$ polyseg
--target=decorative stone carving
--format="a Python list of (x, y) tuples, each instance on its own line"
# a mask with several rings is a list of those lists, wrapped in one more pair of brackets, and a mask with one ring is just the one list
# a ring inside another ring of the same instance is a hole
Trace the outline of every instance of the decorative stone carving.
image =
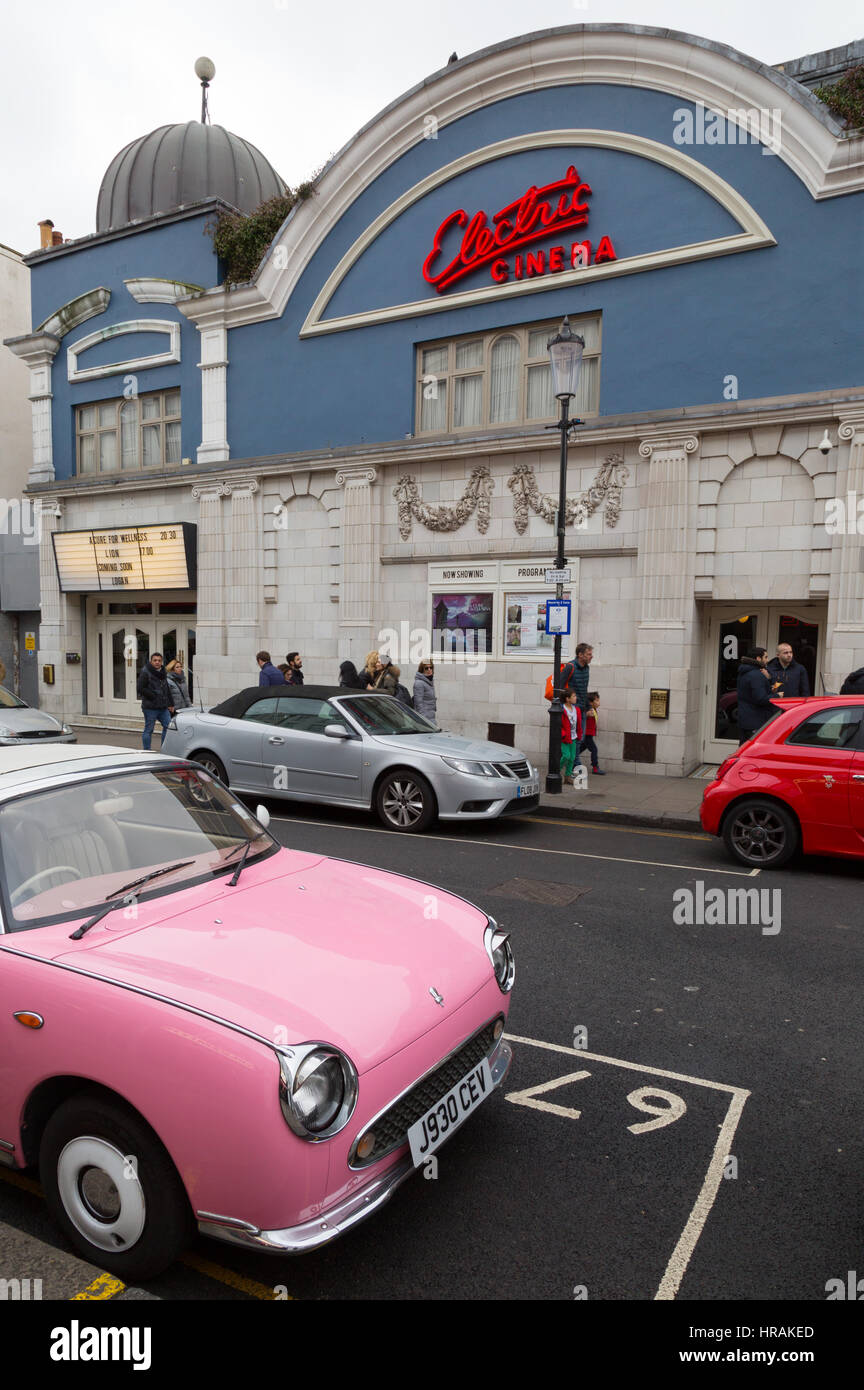
[[(586, 519), (605, 503), (604, 518), (607, 525), (614, 528), (620, 516), (623, 487), (629, 477), (629, 471), (624, 464), (622, 455), (616, 453), (608, 456), (588, 489), (578, 495), (568, 497), (566, 503), (566, 521), (569, 526)], [(557, 520), (558, 499), (549, 494), (540, 495), (531, 465), (523, 462), (516, 464), (507, 484), (513, 495), (515, 528), (521, 536), (527, 528), (531, 509), (553, 526)]]
[(463, 495), (454, 506), (439, 505), (434, 507), (423, 504), (420, 488), (411, 474), (400, 478), (392, 493), (398, 500), (399, 529), (402, 540), (409, 540), (413, 518), (432, 531), (451, 532), (460, 528), (476, 510), (478, 531), (484, 535), (488, 528), (490, 516), (490, 499), (495, 485), (488, 466), (479, 465), (473, 470)]

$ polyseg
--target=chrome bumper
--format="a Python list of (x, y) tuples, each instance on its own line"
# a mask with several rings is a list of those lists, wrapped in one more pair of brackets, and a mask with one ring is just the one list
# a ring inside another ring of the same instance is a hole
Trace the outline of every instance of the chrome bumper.
[[(196, 1213), (198, 1228), (202, 1234), (239, 1246), (283, 1255), (308, 1253), (328, 1243), (365, 1219), (386, 1203), (394, 1192), (415, 1170), (409, 1152), (393, 1166), (350, 1194), (335, 1206), (312, 1220), (285, 1229), (263, 1230), (241, 1220), (205, 1212)], [(504, 1080), (512, 1060), (512, 1049), (502, 1038), (491, 1070), (495, 1088)]]

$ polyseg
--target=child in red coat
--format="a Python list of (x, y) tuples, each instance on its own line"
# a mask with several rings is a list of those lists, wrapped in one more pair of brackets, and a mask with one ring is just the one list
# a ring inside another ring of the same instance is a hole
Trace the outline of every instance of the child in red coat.
[(576, 701), (577, 697), (576, 691), (571, 688), (566, 691), (564, 698), (564, 710), (562, 714), (562, 728), (561, 769), (563, 784), (574, 785), (573, 772), (582, 737), (582, 713)]

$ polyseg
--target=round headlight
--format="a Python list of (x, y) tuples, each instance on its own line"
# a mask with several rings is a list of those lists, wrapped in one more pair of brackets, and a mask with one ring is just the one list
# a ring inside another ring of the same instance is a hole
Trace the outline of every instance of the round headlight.
[(515, 959), (508, 933), (501, 930), (493, 920), (490, 918), (484, 935), (484, 943), (499, 987), (504, 994), (512, 990), (515, 979)]
[(310, 1054), (298, 1069), (292, 1092), (292, 1098), (300, 1123), (312, 1133), (319, 1133), (330, 1125), (338, 1113), (344, 1097), (344, 1080), (339, 1059), (334, 1055)]
[(280, 1063), (280, 1101), (284, 1117), (296, 1134), (307, 1139), (324, 1139), (340, 1131), (349, 1120), (357, 1100), (357, 1074), (350, 1060), (337, 1049), (324, 1044), (312, 1043), (279, 1051)]

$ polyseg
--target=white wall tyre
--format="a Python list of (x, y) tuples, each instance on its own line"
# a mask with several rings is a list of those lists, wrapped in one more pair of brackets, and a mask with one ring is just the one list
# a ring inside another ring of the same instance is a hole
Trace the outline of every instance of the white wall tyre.
[(53, 1216), (73, 1246), (88, 1262), (111, 1272), (127, 1282), (151, 1278), (168, 1267), (182, 1251), (191, 1233), (191, 1214), (186, 1195), (169, 1155), (148, 1126), (132, 1112), (94, 1095), (83, 1094), (65, 1101), (48, 1121), (42, 1138), (39, 1163), (41, 1180)]

